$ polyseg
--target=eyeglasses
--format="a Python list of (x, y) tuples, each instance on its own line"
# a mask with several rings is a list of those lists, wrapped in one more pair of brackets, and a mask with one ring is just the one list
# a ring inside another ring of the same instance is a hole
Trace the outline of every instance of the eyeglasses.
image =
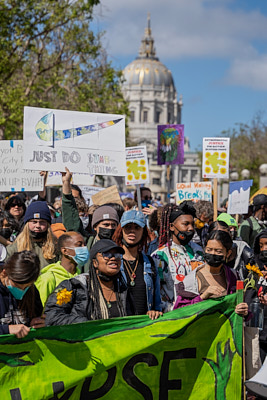
[(122, 254), (120, 253), (103, 252), (102, 252), (101, 254), (103, 258), (108, 259), (115, 257), (115, 259), (120, 259), (121, 261), (122, 257)]

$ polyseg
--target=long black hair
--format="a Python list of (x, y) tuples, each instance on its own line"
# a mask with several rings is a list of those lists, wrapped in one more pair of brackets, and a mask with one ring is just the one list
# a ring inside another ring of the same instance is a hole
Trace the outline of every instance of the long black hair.
[[(36, 281), (39, 275), (40, 271), (40, 261), (38, 256), (34, 252), (25, 250), (26, 251), (16, 252), (11, 256), (3, 267), (5, 270), (8, 277), (15, 283), (21, 284), (25, 284)], [(25, 294), (22, 300), (18, 302), (20, 310), (26, 313), (27, 317), (32, 318), (35, 316), (35, 288), (33, 283)]]
[(206, 240), (205, 247), (206, 247), (209, 240), (216, 240), (220, 242), (227, 251), (227, 252), (232, 249), (233, 243), (232, 239), (229, 233), (221, 230), (213, 230), (208, 236)]

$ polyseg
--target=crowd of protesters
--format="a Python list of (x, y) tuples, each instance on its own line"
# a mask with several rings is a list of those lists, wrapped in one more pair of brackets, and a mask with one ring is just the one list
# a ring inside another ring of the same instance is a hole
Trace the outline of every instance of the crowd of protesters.
[(1, 269), (0, 276), (0, 334), (14, 334), (20, 338), (27, 335), (31, 327), (35, 328), (52, 325), (63, 325), (98, 319), (106, 319), (131, 315), (147, 315), (153, 320), (174, 309), (209, 299), (224, 296), (235, 292), (237, 279), (245, 280), (249, 272), (248, 266), (256, 265), (260, 272), (256, 285), (257, 290), (250, 290), (246, 293), (245, 301), (237, 305), (235, 310), (249, 324), (251, 303), (257, 298), (264, 311), (264, 323), (260, 333), (261, 360), (264, 361), (267, 349), (267, 196), (261, 193), (253, 198), (250, 216), (239, 216), (239, 222), (223, 208), (214, 217), (212, 203), (204, 200), (196, 203), (185, 201), (178, 205), (170, 203), (165, 205), (153, 200), (150, 188), (141, 187), (141, 199), (142, 209), (138, 209), (137, 197), (124, 199), (121, 204), (87, 205), (79, 187), (71, 184), (72, 173), (67, 169), (62, 175), (62, 197), (56, 198), (53, 204), (47, 204), (44, 191), (30, 201), (23, 192), (1, 199), (0, 222)]

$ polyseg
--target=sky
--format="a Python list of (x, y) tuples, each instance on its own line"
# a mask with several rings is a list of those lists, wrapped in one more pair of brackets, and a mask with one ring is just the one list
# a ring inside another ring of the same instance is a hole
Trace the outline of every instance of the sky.
[(182, 122), (185, 126), (185, 135), (189, 137), (191, 150), (202, 149), (202, 137), (220, 136), (221, 132), (237, 127), (238, 123), (249, 124), (260, 112), (263, 120), (267, 120), (266, 108), (267, 104), (267, 0), (163, 0), (102, 0), (100, 5), (95, 8), (93, 27), (95, 31), (106, 31), (103, 41), (110, 59), (115, 67), (122, 69), (136, 58), (147, 23), (147, 13), (151, 14), (151, 26), (157, 57), (172, 72), (178, 96), (183, 95)]

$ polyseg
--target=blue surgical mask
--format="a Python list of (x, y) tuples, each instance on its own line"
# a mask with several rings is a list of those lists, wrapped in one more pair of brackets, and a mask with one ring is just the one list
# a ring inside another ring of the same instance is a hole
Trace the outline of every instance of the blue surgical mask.
[(68, 256), (72, 258), (76, 263), (77, 265), (82, 266), (86, 264), (86, 263), (89, 259), (89, 252), (86, 246), (82, 246), (84, 247), (74, 247), (76, 248), (66, 247), (66, 248), (70, 249), (75, 250), (75, 256), (69, 255)]
[(151, 204), (151, 200), (147, 199), (149, 200), (142, 200), (141, 202), (142, 208), (149, 207), (147, 206)]
[(11, 284), (7, 285), (6, 286), (12, 295), (18, 300), (22, 300), (22, 299), (29, 288), (29, 286), (24, 289), (21, 289), (11, 285)]

